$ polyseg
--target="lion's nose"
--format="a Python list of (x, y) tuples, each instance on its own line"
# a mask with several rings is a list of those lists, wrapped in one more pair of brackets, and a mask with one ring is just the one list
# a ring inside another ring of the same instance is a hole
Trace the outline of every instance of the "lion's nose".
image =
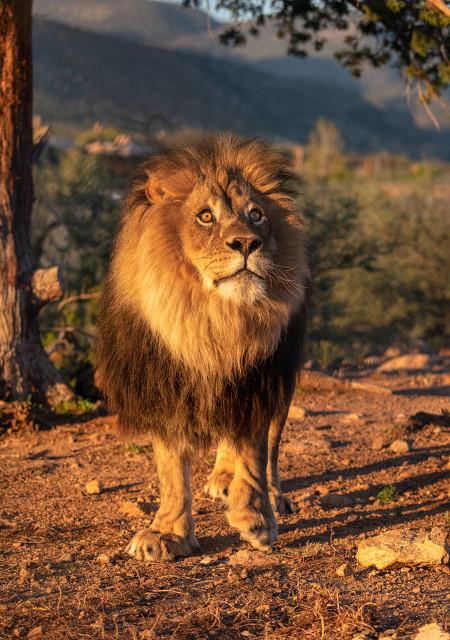
[(261, 247), (263, 243), (261, 239), (256, 236), (250, 236), (246, 237), (236, 237), (226, 243), (231, 249), (239, 252), (246, 258), (252, 253)]

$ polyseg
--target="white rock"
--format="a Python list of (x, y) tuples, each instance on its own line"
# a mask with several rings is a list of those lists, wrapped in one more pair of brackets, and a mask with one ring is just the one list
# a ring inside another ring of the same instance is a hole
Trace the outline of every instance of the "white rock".
[(402, 370), (411, 370), (426, 369), (430, 366), (431, 359), (428, 354), (415, 353), (411, 354), (407, 354), (402, 356), (391, 358), (378, 367), (378, 371), (382, 372), (386, 372)]
[(450, 640), (450, 634), (444, 630), (440, 624), (436, 623), (432, 623), (423, 626), (419, 628), (418, 632), (414, 638), (414, 640)]
[(364, 567), (374, 566), (380, 570), (393, 566), (417, 566), (446, 564), (449, 560), (449, 548), (446, 542), (446, 532), (436, 527), (426, 533), (407, 530), (398, 530), (390, 531), (359, 542), (356, 558), (358, 563)]

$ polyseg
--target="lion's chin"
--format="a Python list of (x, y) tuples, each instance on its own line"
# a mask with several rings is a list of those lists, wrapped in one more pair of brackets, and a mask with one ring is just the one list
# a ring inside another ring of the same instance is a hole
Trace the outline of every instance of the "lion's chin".
[(250, 272), (246, 271), (240, 273), (233, 277), (218, 281), (215, 288), (218, 294), (223, 298), (231, 301), (238, 305), (251, 305), (258, 301), (264, 300), (267, 296), (267, 288), (264, 279)]

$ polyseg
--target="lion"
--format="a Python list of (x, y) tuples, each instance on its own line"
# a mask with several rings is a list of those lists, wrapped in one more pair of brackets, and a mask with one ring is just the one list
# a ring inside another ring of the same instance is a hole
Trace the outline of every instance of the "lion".
[(160, 484), (160, 506), (149, 529), (138, 531), (126, 549), (130, 555), (142, 560), (172, 560), (195, 553), (200, 549), (195, 536), (189, 466), (196, 454), (217, 442), (217, 460), (206, 486), (207, 494), (226, 501), (228, 521), (253, 548), (269, 551), (278, 534), (274, 511), (289, 512), (295, 505), (282, 493), (278, 470), (278, 453), (280, 440), (301, 364), (310, 282), (301, 217), (296, 209), (294, 177), (285, 158), (261, 140), (241, 138), (230, 134), (210, 134), (190, 143), (180, 144), (154, 155), (141, 167), (125, 203), (101, 297), (96, 348), (97, 366), (96, 378), (111, 410), (117, 413), (122, 434), (143, 433), (150, 435)]

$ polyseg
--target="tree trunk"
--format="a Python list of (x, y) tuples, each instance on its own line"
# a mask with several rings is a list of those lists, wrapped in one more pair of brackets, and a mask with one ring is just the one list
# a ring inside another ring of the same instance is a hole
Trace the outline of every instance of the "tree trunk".
[(7, 399), (24, 399), (31, 394), (52, 404), (72, 398), (72, 394), (48, 359), (40, 340), (37, 317), (39, 309), (45, 301), (44, 297), (46, 288), (55, 296), (55, 287), (42, 287), (42, 281), (49, 280), (40, 273), (34, 276), (30, 236), (30, 228), (33, 193), (31, 168), (32, 152), (32, 45), (31, 15), (32, 0), (0, 0), (0, 397)]

